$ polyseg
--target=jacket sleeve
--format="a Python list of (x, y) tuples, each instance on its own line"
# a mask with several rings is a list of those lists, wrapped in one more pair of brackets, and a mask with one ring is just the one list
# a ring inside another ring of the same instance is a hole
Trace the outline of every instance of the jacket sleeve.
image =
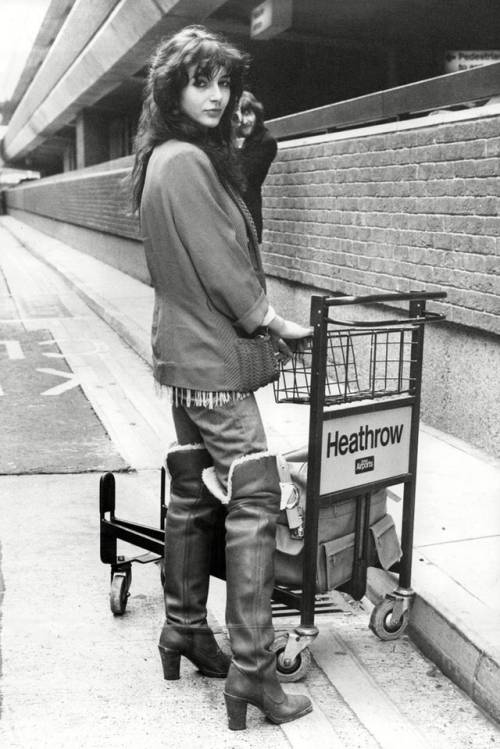
[(176, 154), (162, 169), (160, 189), (163, 210), (169, 213), (175, 225), (175, 229), (209, 299), (217, 310), (228, 317), (232, 322), (250, 333), (261, 324), (267, 312), (269, 304), (249, 257), (248, 250), (238, 241), (232, 219), (217, 196), (221, 194), (223, 188), (208, 157), (202, 152), (194, 149)]

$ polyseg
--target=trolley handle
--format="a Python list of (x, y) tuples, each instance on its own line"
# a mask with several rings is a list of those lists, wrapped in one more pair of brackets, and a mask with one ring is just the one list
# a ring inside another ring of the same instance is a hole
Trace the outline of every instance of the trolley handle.
[(327, 322), (342, 326), (351, 327), (364, 327), (371, 328), (397, 326), (412, 324), (420, 324), (439, 321), (445, 319), (447, 316), (443, 313), (436, 313), (425, 311), (424, 315), (412, 318), (404, 318), (396, 320), (373, 321), (343, 321), (328, 317)]
[[(414, 291), (406, 293), (394, 293), (357, 296), (329, 297), (324, 300), (328, 307), (347, 305), (357, 305), (371, 303), (379, 303), (401, 301), (422, 301), (438, 299), (443, 299), (447, 297), (447, 292), (421, 292)], [(327, 321), (337, 325), (349, 327), (386, 327), (411, 324), (422, 324), (428, 322), (435, 322), (445, 319), (446, 315), (443, 313), (437, 313), (424, 310), (423, 314), (417, 317), (378, 321), (343, 321), (328, 317)]]
[(354, 305), (372, 303), (376, 303), (400, 301), (421, 301), (435, 299), (447, 298), (447, 293), (441, 291), (437, 292), (424, 292), (413, 291), (405, 293), (391, 293), (356, 296), (346, 296), (328, 297), (324, 300), (328, 306)]

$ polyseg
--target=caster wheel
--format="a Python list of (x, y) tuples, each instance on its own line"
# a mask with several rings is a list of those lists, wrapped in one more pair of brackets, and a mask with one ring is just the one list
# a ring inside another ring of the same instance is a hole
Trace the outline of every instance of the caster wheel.
[(293, 663), (289, 664), (285, 664), (284, 659), (284, 653), (288, 639), (286, 635), (276, 638), (271, 649), (276, 655), (276, 664), (278, 677), (280, 681), (285, 683), (298, 681), (304, 678), (309, 670), (311, 665), (311, 654), (307, 647), (299, 653)]
[(409, 612), (407, 608), (404, 612), (398, 622), (391, 622), (391, 615), (394, 609), (395, 601), (390, 599), (385, 599), (374, 607), (370, 618), (369, 627), (381, 640), (391, 640), (398, 639), (403, 634), (407, 627), (409, 622)]
[(113, 574), (110, 593), (110, 606), (112, 613), (116, 616), (121, 615), (125, 612), (129, 595), (129, 590), (131, 581), (131, 577), (130, 573), (122, 572), (117, 572)]

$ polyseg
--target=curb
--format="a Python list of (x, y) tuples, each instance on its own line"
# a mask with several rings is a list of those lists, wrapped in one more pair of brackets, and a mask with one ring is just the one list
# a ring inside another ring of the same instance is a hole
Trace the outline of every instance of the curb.
[[(412, 605), (408, 631), (411, 638), (418, 648), (495, 721), (500, 722), (500, 659), (491, 653), (495, 650), (494, 646), (486, 651), (480, 637), (457, 626), (456, 620), (452, 620), (445, 611), (437, 609), (422, 593), (417, 592)], [(367, 596), (372, 603), (376, 604), (397, 587), (397, 576), (378, 569), (369, 569)]]

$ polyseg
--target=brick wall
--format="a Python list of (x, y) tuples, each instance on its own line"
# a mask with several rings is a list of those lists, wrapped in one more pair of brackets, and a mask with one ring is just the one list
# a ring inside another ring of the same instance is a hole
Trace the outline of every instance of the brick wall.
[(268, 274), (290, 281), (334, 292), (365, 294), (377, 291), (444, 290), (448, 293), (447, 305), (441, 305), (450, 321), (496, 333), (500, 333), (500, 188), (498, 179), (500, 162), (500, 118), (496, 116), (372, 134), (362, 137), (353, 132), (351, 137), (303, 145), (282, 146), (268, 176), (264, 192), (265, 267)]
[[(428, 124), (387, 131), (360, 136), (360, 130), (342, 134), (341, 140), (281, 147), (264, 187), (264, 257), (267, 274), (322, 290), (352, 294), (415, 289), (442, 289), (448, 292), (447, 304), (441, 305), (450, 321), (488, 332), (500, 333), (500, 280), (499, 276), (500, 234), (500, 116), (493, 116), (439, 124), (427, 118)], [(131, 214), (126, 178), (132, 161), (127, 157), (116, 162), (31, 183), (8, 192), (8, 206), (134, 240), (140, 238), (137, 219)]]
[(109, 165), (100, 165), (76, 172), (72, 172), (19, 186), (13, 190), (8, 191), (7, 204), (9, 208), (27, 211), (37, 214), (98, 231), (133, 239), (140, 239), (138, 220), (132, 213), (128, 177), (131, 158), (119, 159), (119, 167), (114, 169)]

